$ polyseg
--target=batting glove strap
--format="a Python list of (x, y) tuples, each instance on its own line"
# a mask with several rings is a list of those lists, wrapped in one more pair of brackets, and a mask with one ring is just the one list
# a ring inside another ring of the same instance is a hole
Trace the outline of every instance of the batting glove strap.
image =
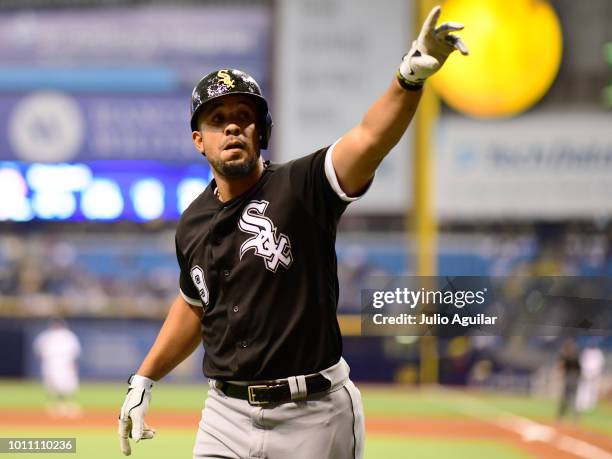
[(137, 388), (141, 387), (148, 391), (151, 391), (155, 381), (147, 377), (136, 374), (132, 374), (128, 379), (129, 388)]
[(423, 87), (423, 83), (414, 83), (405, 78), (401, 73), (399, 69), (397, 70), (396, 77), (398, 81), (398, 82), (403, 89), (410, 91), (417, 91), (422, 89)]

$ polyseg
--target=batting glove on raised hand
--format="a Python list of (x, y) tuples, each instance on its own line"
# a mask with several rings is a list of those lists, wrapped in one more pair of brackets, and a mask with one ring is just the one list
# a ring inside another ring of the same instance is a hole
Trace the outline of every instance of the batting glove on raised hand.
[(151, 391), (154, 381), (146, 377), (138, 375), (132, 375), (128, 381), (129, 385), (128, 391), (120, 413), (118, 424), (118, 430), (120, 446), (124, 455), (128, 456), (132, 453), (129, 441), (130, 437), (137, 442), (143, 439), (150, 439), (154, 437), (155, 430), (149, 427), (144, 421), (144, 417), (148, 409), (151, 398)]
[(437, 22), (441, 13), (441, 7), (437, 6), (432, 9), (424, 23), (417, 39), (412, 43), (412, 47), (404, 57), (398, 71), (397, 77), (402, 85), (408, 89), (417, 89), (421, 87), (426, 79), (435, 73), (444, 63), (448, 57), (455, 49), (460, 51), (464, 56), (469, 54), (468, 48), (462, 40), (450, 32), (462, 30), (464, 25), (454, 22), (448, 22), (436, 27)]

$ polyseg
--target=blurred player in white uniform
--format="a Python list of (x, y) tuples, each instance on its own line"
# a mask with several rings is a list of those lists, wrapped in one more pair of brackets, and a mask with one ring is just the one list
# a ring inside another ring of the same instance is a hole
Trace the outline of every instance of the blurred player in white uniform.
[(580, 413), (591, 410), (595, 407), (598, 399), (599, 389), (605, 363), (604, 355), (601, 349), (591, 344), (584, 349), (580, 355), (580, 363), (581, 371), (576, 400), (576, 410)]
[(52, 399), (49, 409), (49, 413), (54, 416), (64, 417), (74, 417), (80, 414), (80, 407), (74, 402), (73, 398), (79, 386), (79, 380), (77, 360), (81, 353), (81, 347), (78, 337), (68, 328), (66, 323), (60, 319), (54, 319), (50, 323), (48, 328), (37, 336), (33, 344), (35, 354), (41, 359), (41, 374), (45, 388)]

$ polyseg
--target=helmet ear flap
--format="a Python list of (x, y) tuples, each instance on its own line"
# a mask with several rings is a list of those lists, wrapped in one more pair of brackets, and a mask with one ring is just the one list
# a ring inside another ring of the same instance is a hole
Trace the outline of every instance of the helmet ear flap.
[(273, 124), (271, 114), (267, 110), (263, 124), (263, 131), (260, 135), (260, 149), (267, 149), (269, 144), (269, 140), (271, 136)]

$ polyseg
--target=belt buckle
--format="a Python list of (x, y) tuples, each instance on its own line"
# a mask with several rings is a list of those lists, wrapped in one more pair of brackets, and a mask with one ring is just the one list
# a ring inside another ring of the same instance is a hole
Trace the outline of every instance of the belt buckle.
[(264, 389), (270, 386), (266, 385), (249, 385), (248, 387), (247, 385), (248, 397), (248, 403), (253, 406), (258, 406), (265, 405), (269, 403), (269, 401), (259, 401), (255, 400), (255, 393), (252, 391), (255, 389)]

